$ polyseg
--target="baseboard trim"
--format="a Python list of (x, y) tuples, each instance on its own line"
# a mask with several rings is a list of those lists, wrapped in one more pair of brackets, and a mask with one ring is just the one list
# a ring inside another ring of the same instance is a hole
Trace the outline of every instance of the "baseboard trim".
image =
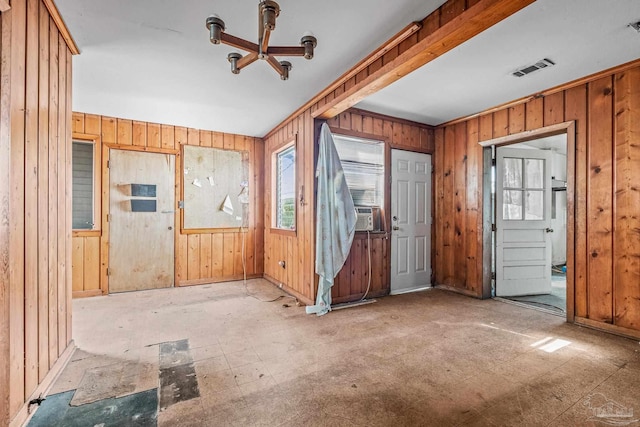
[(76, 348), (74, 340), (72, 340), (65, 350), (54, 364), (51, 369), (42, 381), (20, 409), (9, 425), (9, 427), (18, 427), (26, 425), (30, 419), (37, 410), (38, 406), (33, 406), (34, 410), (30, 412), (28, 402), (41, 396), (46, 396), (48, 392), (69, 362)]
[(640, 331), (627, 328), (602, 322), (597, 321), (590, 319), (576, 316), (574, 322), (575, 324), (593, 329), (636, 340), (640, 339)]

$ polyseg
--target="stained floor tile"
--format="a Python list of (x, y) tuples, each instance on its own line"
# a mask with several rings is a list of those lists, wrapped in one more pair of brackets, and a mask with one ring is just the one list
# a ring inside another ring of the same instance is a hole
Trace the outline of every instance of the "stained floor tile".
[[(640, 415), (640, 348), (638, 342), (567, 324), (559, 317), (497, 301), (482, 301), (439, 290), (381, 298), (375, 304), (334, 311), (323, 317), (309, 316), (288, 299), (266, 303), (280, 291), (263, 280), (250, 280), (246, 290), (241, 282), (120, 294), (74, 301), (74, 339), (79, 349), (52, 389), (62, 393), (48, 401), (55, 413), (49, 425), (55, 425), (72, 410), (120, 400), (111, 397), (75, 407), (68, 405), (76, 392), (100, 376), (101, 389), (121, 389), (134, 394), (153, 385), (155, 414), (135, 425), (186, 426), (529, 426), (546, 425), (567, 426), (602, 425), (616, 408), (630, 415), (624, 421), (631, 426)], [(157, 391), (161, 366), (180, 367), (191, 363), (200, 396), (185, 396), (162, 410), (158, 410)], [(189, 354), (168, 353), (160, 360), (161, 344), (170, 342), (188, 342)]]

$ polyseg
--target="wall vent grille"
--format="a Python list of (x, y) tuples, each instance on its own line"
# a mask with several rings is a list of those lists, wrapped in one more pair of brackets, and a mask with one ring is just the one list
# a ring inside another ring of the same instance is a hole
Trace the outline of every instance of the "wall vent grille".
[(555, 63), (546, 58), (539, 61), (532, 65), (527, 66), (517, 70), (511, 74), (517, 77), (522, 77), (535, 71), (555, 65)]

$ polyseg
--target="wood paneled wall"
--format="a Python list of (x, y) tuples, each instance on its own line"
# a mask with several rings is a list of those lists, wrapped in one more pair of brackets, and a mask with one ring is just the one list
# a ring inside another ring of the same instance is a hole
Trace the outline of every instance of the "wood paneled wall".
[[(271, 165), (274, 153), (297, 137), (297, 195), (304, 195), (304, 204), (297, 203), (297, 228), (296, 233), (272, 229), (271, 207), (273, 183), (269, 166), (265, 172), (265, 227), (265, 276), (276, 284), (281, 284), (307, 304), (315, 300), (317, 282), (314, 269), (315, 257), (315, 178), (316, 135), (317, 130), (309, 110), (302, 115), (292, 120), (265, 139), (265, 165)], [(429, 127), (360, 110), (351, 109), (328, 121), (332, 129), (338, 132), (386, 141), (387, 163), (391, 148), (430, 153), (434, 150), (433, 130)], [(335, 303), (357, 300), (363, 296), (368, 284), (368, 246), (366, 233), (358, 233), (354, 241), (349, 258), (337, 279), (332, 290), (332, 298)], [(372, 275), (370, 295), (382, 295), (389, 292), (390, 242), (386, 233), (375, 233), (371, 235)], [(278, 261), (285, 261), (285, 269), (279, 265)]]
[(482, 217), (488, 213), (482, 213), (482, 149), (477, 142), (569, 121), (575, 121), (575, 197), (573, 201), (575, 216), (575, 271), (569, 271), (574, 277), (576, 322), (584, 318), (586, 323), (600, 327), (616, 326), (620, 331), (640, 331), (640, 190), (637, 184), (640, 180), (640, 147), (638, 143), (640, 132), (640, 63), (636, 63), (566, 88), (547, 92), (523, 102), (483, 115), (436, 129), (436, 281), (480, 296), (482, 285)]
[(44, 2), (37, 0), (11, 1), (11, 8), (1, 14), (0, 125), (0, 361), (0, 425), (19, 425), (27, 416), (26, 404), (53, 375), (60, 365), (59, 361), (71, 342), (71, 168), (71, 53)]
[[(264, 238), (264, 276), (276, 284), (281, 285), (308, 305), (312, 302), (315, 290), (314, 269), (315, 252), (314, 239), (314, 223), (315, 219), (314, 196), (315, 177), (314, 162), (315, 157), (314, 132), (314, 121), (308, 111), (289, 122), (265, 140), (264, 165), (265, 163), (264, 184), (265, 227)], [(296, 231), (273, 230), (272, 205), (274, 186), (271, 167), (274, 154), (291, 141), (296, 141)], [(285, 268), (278, 265), (279, 261), (285, 261)], [(302, 203), (299, 199), (302, 194)]]
[[(76, 112), (73, 116), (73, 133), (81, 138), (96, 136), (102, 156), (102, 210), (95, 216), (101, 218), (102, 229), (98, 232), (74, 232), (73, 243), (73, 276), (74, 295), (79, 296), (108, 292), (106, 269), (108, 265), (108, 228), (106, 218), (108, 208), (108, 171), (106, 164), (110, 148), (138, 150), (153, 152), (175, 153), (177, 157), (176, 170), (180, 170), (181, 145), (193, 145), (249, 152), (250, 170), (250, 210), (248, 230), (244, 233), (237, 230), (217, 230), (195, 234), (185, 234), (180, 231), (179, 215), (176, 215), (176, 249), (175, 280), (176, 286), (190, 285), (241, 279), (243, 275), (242, 250), (243, 234), (245, 239), (246, 271), (248, 277), (261, 277), (263, 272), (264, 240), (263, 173), (264, 146), (261, 139), (250, 137), (161, 124), (143, 122)], [(176, 172), (176, 205), (180, 198), (184, 174)]]

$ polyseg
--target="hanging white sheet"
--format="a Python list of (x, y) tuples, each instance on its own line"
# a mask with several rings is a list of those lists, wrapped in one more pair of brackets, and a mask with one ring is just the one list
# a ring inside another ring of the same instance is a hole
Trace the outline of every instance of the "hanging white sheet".
[(322, 125), (319, 141), (319, 149), (318, 162), (316, 172), (317, 188), (316, 231), (316, 254), (315, 271), (320, 276), (316, 301), (316, 305), (305, 308), (308, 314), (314, 313), (320, 316), (331, 310), (331, 288), (338, 273), (343, 266), (349, 254), (355, 232), (356, 214), (354, 203), (346, 182), (340, 160), (337, 153), (329, 127), (326, 123)]

